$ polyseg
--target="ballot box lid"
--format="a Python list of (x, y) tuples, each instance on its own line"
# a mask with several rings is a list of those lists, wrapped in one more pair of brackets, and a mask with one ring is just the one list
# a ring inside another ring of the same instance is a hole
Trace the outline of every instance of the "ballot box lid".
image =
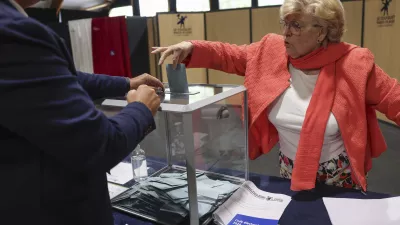
[[(239, 105), (243, 103), (243, 93), (246, 92), (246, 88), (241, 85), (223, 85), (201, 84), (193, 84), (189, 85), (189, 93), (171, 93), (169, 89), (168, 84), (165, 84), (165, 90), (161, 107), (162, 111), (166, 112), (185, 113), (192, 112), (203, 107), (222, 101), (225, 99), (230, 99), (228, 103), (223, 104), (228, 104)], [(102, 106), (123, 107), (127, 105), (127, 101), (120, 99), (107, 99), (102, 102)], [(238, 96), (235, 98), (230, 98), (233, 96)]]

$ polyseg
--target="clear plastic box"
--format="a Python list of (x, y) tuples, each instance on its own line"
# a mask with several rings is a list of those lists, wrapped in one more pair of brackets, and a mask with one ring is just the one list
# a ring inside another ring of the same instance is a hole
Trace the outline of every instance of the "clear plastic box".
[[(244, 86), (222, 85), (199, 85), (189, 85), (190, 94), (168, 94), (168, 87), (166, 91), (165, 99), (161, 106), (161, 110), (156, 114), (155, 118), (157, 129), (148, 135), (139, 145), (146, 153), (148, 169), (150, 178), (146, 183), (132, 181), (123, 185), (130, 189), (111, 200), (114, 208), (138, 216), (163, 224), (172, 225), (178, 224), (185, 220), (189, 220), (192, 225), (209, 223), (212, 219), (212, 212), (228, 198), (231, 194), (218, 195), (218, 202), (213, 204), (207, 214), (208, 203), (212, 202), (210, 195), (209, 188), (205, 188), (200, 178), (215, 180), (222, 184), (230, 183), (239, 186), (248, 179), (248, 124), (247, 93)], [(151, 197), (152, 192), (145, 189), (140, 192), (149, 194), (142, 196), (138, 195), (138, 187), (145, 187), (148, 183), (171, 174), (174, 176), (180, 174), (186, 177), (187, 186), (181, 187), (180, 198), (173, 199), (174, 204), (164, 205)], [(108, 115), (114, 115), (127, 104), (125, 100), (107, 99), (99, 107)], [(216, 194), (221, 192), (223, 187), (214, 189)], [(182, 208), (187, 210), (187, 215), (183, 213)]]

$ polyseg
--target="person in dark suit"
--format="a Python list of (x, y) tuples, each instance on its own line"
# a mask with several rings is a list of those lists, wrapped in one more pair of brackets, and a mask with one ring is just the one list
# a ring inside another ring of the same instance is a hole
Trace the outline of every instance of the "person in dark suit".
[[(145, 136), (155, 129), (154, 115), (159, 107), (161, 101), (151, 86), (162, 87), (162, 83), (148, 74), (130, 80), (121, 77), (87, 74), (75, 70), (72, 60), (62, 40), (49, 28), (30, 18), (24, 13), (23, 8), (37, 2), (37, 0), (0, 0), (0, 163), (0, 224), (51, 225), (113, 225), (112, 211), (108, 191), (106, 173), (128, 155)], [(94, 106), (93, 99), (106, 97), (125, 96), (129, 104), (118, 114), (108, 118)]]

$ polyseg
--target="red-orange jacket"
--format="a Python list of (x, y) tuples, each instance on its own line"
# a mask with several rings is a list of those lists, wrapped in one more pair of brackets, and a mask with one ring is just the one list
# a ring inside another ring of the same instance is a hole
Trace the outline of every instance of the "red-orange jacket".
[[(378, 157), (387, 147), (379, 126), (375, 111), (377, 109), (400, 126), (400, 83), (395, 79), (390, 77), (374, 63), (373, 55), (367, 49), (359, 48), (362, 52), (354, 50), (344, 57), (341, 62), (347, 72), (335, 75), (336, 91), (332, 111), (338, 123), (353, 172), (353, 180), (366, 191), (367, 185), (365, 174), (372, 168), (372, 158)], [(286, 50), (282, 36), (274, 34), (268, 34), (261, 41), (247, 45), (235, 45), (218, 42), (202, 41), (191, 41), (194, 45), (192, 53), (184, 62), (188, 68), (209, 68), (243, 76), (245, 76), (245, 85), (248, 91), (249, 117), (249, 150), (250, 158), (254, 159), (270, 151), (279, 141), (277, 131), (267, 118), (266, 111), (273, 101), (280, 96), (289, 85), (289, 76), (276, 76), (272, 71), (287, 70), (287, 68), (278, 68), (274, 66), (283, 60), (287, 60)]]

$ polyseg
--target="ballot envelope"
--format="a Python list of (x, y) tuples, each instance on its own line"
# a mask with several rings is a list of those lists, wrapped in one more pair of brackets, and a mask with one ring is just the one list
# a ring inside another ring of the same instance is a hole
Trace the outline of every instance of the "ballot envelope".
[[(185, 222), (194, 225), (211, 223), (212, 219), (212, 213), (238, 189), (248, 178), (248, 121), (247, 92), (245, 87), (240, 85), (224, 85), (194, 84), (188, 85), (188, 94), (170, 92), (168, 84), (165, 84), (165, 91), (160, 109), (155, 116), (157, 129), (145, 137), (140, 146), (146, 153), (148, 173), (149, 177), (141, 181), (133, 179), (121, 185), (128, 189), (111, 199), (112, 205), (115, 209), (156, 222), (160, 224), (173, 225)], [(128, 103), (124, 100), (118, 99), (106, 99), (97, 107), (108, 116), (112, 116), (117, 113)], [(123, 163), (129, 163), (129, 155)]]

